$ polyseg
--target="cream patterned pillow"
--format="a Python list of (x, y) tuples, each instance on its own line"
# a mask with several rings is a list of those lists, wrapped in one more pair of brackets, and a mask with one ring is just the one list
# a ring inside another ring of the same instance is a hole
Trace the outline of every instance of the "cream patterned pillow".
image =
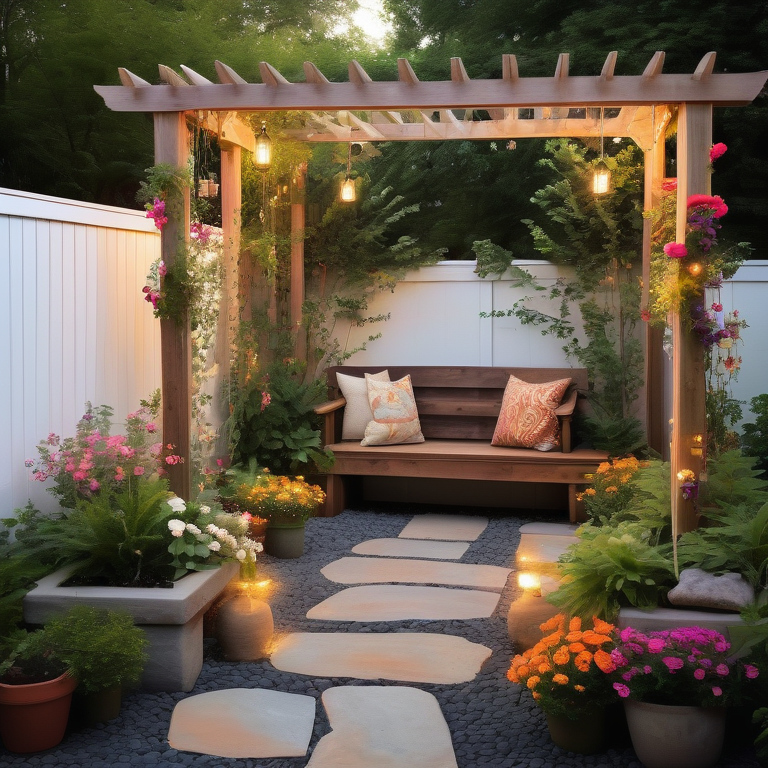
[(380, 382), (366, 374), (369, 401), (374, 419), (368, 423), (361, 445), (368, 446), (424, 442), (409, 374), (396, 382)]
[[(347, 402), (343, 412), (342, 440), (359, 440), (363, 438), (366, 426), (374, 418), (369, 403), (367, 386), (365, 377), (357, 377), (337, 372), (336, 376), (339, 388)], [(388, 369), (375, 374), (365, 374), (375, 380), (389, 382), (390, 379)]]
[(537, 384), (527, 383), (511, 375), (504, 393), (502, 405), (492, 440), (492, 445), (501, 446), (534, 448), (541, 451), (548, 451), (560, 446), (560, 432), (558, 419), (554, 412), (571, 382), (570, 378)]

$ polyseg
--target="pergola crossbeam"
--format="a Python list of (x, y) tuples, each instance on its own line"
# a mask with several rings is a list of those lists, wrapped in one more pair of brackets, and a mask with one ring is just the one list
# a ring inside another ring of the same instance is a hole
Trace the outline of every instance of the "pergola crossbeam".
[(617, 51), (611, 51), (607, 56), (600, 75), (601, 79), (608, 81), (612, 80), (614, 76), (614, 72), (618, 54)]
[(221, 84), (228, 85), (248, 85), (247, 81), (243, 78), (232, 68), (220, 61), (216, 60), (215, 63), (215, 68)]
[(708, 80), (713, 71), (716, 58), (716, 52), (707, 52), (701, 60), (694, 73), (691, 79), (702, 81)]

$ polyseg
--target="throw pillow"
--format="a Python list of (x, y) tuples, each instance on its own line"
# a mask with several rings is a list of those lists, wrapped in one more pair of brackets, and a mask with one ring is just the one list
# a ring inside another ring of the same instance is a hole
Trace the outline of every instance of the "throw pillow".
[(366, 373), (369, 403), (373, 414), (373, 419), (366, 427), (361, 445), (366, 446), (423, 442), (424, 438), (422, 434), (412, 387), (410, 374), (395, 382), (377, 381)]
[(559, 423), (554, 411), (559, 405), (572, 379), (565, 379), (539, 384), (527, 383), (510, 375), (504, 394), (500, 412), (491, 445), (511, 447), (519, 447), (534, 448), (541, 451), (548, 451), (560, 446), (560, 434)]
[[(365, 377), (358, 377), (336, 373), (338, 385), (347, 403), (344, 409), (342, 429), (342, 440), (361, 440), (364, 435), (366, 426), (374, 417), (369, 403), (367, 386)], [(375, 380), (388, 382), (390, 379), (388, 369), (374, 374), (366, 374)]]

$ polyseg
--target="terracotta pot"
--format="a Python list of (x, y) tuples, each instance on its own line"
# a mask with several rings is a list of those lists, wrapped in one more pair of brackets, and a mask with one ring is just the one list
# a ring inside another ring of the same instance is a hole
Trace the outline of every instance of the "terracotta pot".
[(267, 529), (264, 544), (265, 552), (272, 556), (284, 559), (290, 559), (300, 557), (304, 551), (305, 527), (303, 523), (299, 526), (280, 526), (270, 525)]
[(545, 712), (551, 740), (560, 748), (567, 751), (582, 754), (592, 754), (602, 750), (605, 738), (605, 716), (603, 708), (585, 709), (577, 719), (571, 719), (563, 715), (556, 715)]
[(0, 736), (6, 749), (13, 752), (22, 753), (36, 752), (52, 748), (62, 741), (67, 725), (73, 691), (77, 685), (77, 681), (65, 673), (57, 678), (46, 682), (22, 685), (11, 685), (0, 683)]
[(638, 757), (646, 768), (710, 768), (717, 763), (722, 750), (727, 712), (726, 708), (711, 708), (665, 705), (626, 700), (624, 706), (633, 747)]
[(266, 602), (241, 594), (223, 603), (219, 608), (216, 626), (217, 638), (225, 658), (230, 661), (254, 661), (267, 656), (274, 629), (274, 624), (271, 608)]

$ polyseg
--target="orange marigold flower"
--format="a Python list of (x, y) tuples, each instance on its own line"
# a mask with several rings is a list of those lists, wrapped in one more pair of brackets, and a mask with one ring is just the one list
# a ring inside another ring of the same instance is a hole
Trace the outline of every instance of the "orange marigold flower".
[(573, 686), (574, 688), (577, 692), (583, 692), (585, 691), (585, 687), (577, 684)]
[(570, 679), (566, 675), (562, 674), (555, 674), (553, 677), (553, 682), (558, 683), (556, 684), (564, 685), (568, 683)]
[(601, 474), (605, 474), (606, 472), (610, 471), (611, 467), (611, 464), (607, 462), (603, 462), (598, 466), (597, 471), (597, 473)]
[(588, 630), (583, 633), (582, 640), (589, 645), (603, 645), (601, 644), (612, 642), (612, 638), (606, 635), (600, 634), (591, 630)]
[(570, 632), (565, 636), (565, 640), (570, 643), (575, 642), (580, 642), (583, 638), (583, 633), (579, 630)]
[(570, 632), (581, 630), (581, 617), (575, 617), (570, 619), (568, 628)]
[(525, 665), (521, 665), (515, 670), (519, 678), (523, 678), (527, 677), (530, 673), (530, 667)]
[(617, 493), (618, 489), (616, 486), (612, 485), (605, 488), (605, 492), (608, 494), (612, 494)]
[(594, 488), (590, 487), (584, 490), (583, 494), (586, 496), (594, 496), (596, 495), (596, 491)]
[(588, 673), (593, 656), (590, 652), (585, 650), (577, 654), (577, 655), (574, 661), (575, 665), (579, 671)]
[(616, 666), (609, 654), (601, 649), (598, 649), (594, 655), (594, 661), (600, 670), (606, 673), (610, 673), (616, 670)]
[(561, 641), (562, 637), (562, 632), (557, 632), (543, 638), (541, 642), (544, 646), (546, 648), (556, 645)]
[(518, 683), (519, 679), (517, 671), (513, 668), (510, 668), (507, 672), (507, 677), (510, 681), (514, 683)]
[(586, 650), (586, 646), (580, 642), (573, 642), (569, 644), (568, 649), (570, 652), (576, 654)]
[(562, 631), (565, 619), (563, 614), (558, 614), (541, 624), (539, 628), (543, 632), (548, 632), (554, 630), (558, 630)]
[(594, 631), (602, 635), (609, 635), (615, 630), (615, 626), (609, 623), (602, 620), (598, 617), (593, 617), (593, 621)]
[(553, 658), (554, 663), (558, 665), (563, 665), (567, 664), (570, 659), (570, 655), (567, 646), (562, 646), (554, 653)]
[(541, 698), (541, 694), (533, 690), (532, 695), (534, 699), (534, 700), (538, 700)]
[(535, 675), (530, 677), (529, 677), (526, 684), (529, 689), (534, 689), (536, 685), (540, 682), (540, 677)]
[(540, 674), (545, 674), (551, 671), (553, 667), (549, 663), (545, 661), (545, 662), (541, 663), (537, 668)]
[(536, 666), (546, 661), (547, 661), (547, 656), (543, 654), (540, 654), (535, 656), (530, 659), (530, 666)]

